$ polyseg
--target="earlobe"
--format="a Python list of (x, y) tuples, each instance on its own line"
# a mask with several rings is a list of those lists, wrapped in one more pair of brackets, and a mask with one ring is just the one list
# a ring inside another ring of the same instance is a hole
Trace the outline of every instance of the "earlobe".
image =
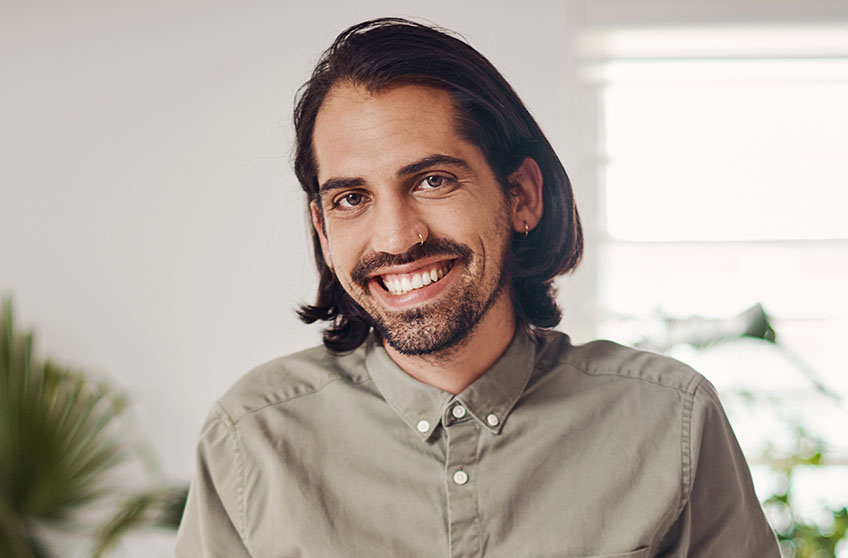
[(324, 260), (329, 269), (333, 272), (333, 267), (327, 240), (323, 223), (323, 219), (320, 208), (318, 205), (319, 201), (314, 200), (310, 202), (310, 209), (313, 228), (318, 237)]
[(514, 202), (512, 212), (512, 225), (515, 232), (525, 234), (536, 227), (541, 219), (543, 212), (543, 177), (540, 169), (534, 158), (526, 157), (518, 169), (508, 177)]

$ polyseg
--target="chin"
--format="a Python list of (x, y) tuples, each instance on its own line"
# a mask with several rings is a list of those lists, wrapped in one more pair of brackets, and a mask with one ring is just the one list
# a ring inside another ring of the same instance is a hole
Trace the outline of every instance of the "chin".
[(386, 328), (378, 321), (377, 330), (391, 347), (399, 353), (409, 356), (433, 356), (451, 352), (464, 344), (475, 324), (472, 318), (466, 318), (460, 323), (456, 323), (454, 327), (436, 329), (432, 327), (415, 328), (413, 324), (410, 328), (390, 328)]
[(410, 356), (433, 356), (447, 354), (464, 345), (475, 328), (503, 292), (502, 279), (487, 297), (475, 289), (466, 290), (461, 296), (452, 298), (439, 304), (434, 308), (423, 307), (386, 315), (369, 311), (378, 332), (396, 352)]

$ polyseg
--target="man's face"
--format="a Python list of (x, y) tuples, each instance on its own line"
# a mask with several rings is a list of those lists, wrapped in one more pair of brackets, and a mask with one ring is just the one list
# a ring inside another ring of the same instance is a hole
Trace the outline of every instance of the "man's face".
[(346, 84), (332, 89), (317, 115), (313, 142), (320, 188), (320, 208), (313, 205), (313, 217), (325, 259), (349, 295), (372, 317), (385, 340), (399, 352), (411, 355), (440, 353), (462, 341), (492, 306), (511, 306), (503, 267), (511, 236), (511, 206), (480, 149), (459, 136), (450, 94), (442, 90), (414, 85), (399, 85), (373, 94), (360, 87)]

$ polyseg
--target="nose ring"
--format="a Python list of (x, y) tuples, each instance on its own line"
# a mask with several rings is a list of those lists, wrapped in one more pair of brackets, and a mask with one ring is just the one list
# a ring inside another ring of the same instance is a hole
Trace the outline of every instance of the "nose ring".
[(420, 245), (423, 245), (424, 243), (424, 239), (423, 235), (419, 232), (418, 234), (417, 232), (420, 241)]

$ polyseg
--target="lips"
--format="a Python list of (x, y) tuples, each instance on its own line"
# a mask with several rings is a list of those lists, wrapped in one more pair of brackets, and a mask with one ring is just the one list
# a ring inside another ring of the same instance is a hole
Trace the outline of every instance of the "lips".
[(468, 246), (447, 239), (431, 237), (423, 244), (416, 244), (403, 254), (379, 252), (363, 258), (352, 268), (350, 277), (352, 282), (358, 285), (366, 292), (370, 290), (390, 307), (414, 305), (438, 296), (447, 284), (446, 280), (456, 271), (457, 264), (461, 265), (470, 260), (472, 252)]
[(378, 276), (383, 287), (392, 295), (402, 295), (437, 282), (449, 271), (453, 265), (453, 260), (441, 261), (426, 265), (412, 271), (403, 273), (391, 273), (381, 274)]

